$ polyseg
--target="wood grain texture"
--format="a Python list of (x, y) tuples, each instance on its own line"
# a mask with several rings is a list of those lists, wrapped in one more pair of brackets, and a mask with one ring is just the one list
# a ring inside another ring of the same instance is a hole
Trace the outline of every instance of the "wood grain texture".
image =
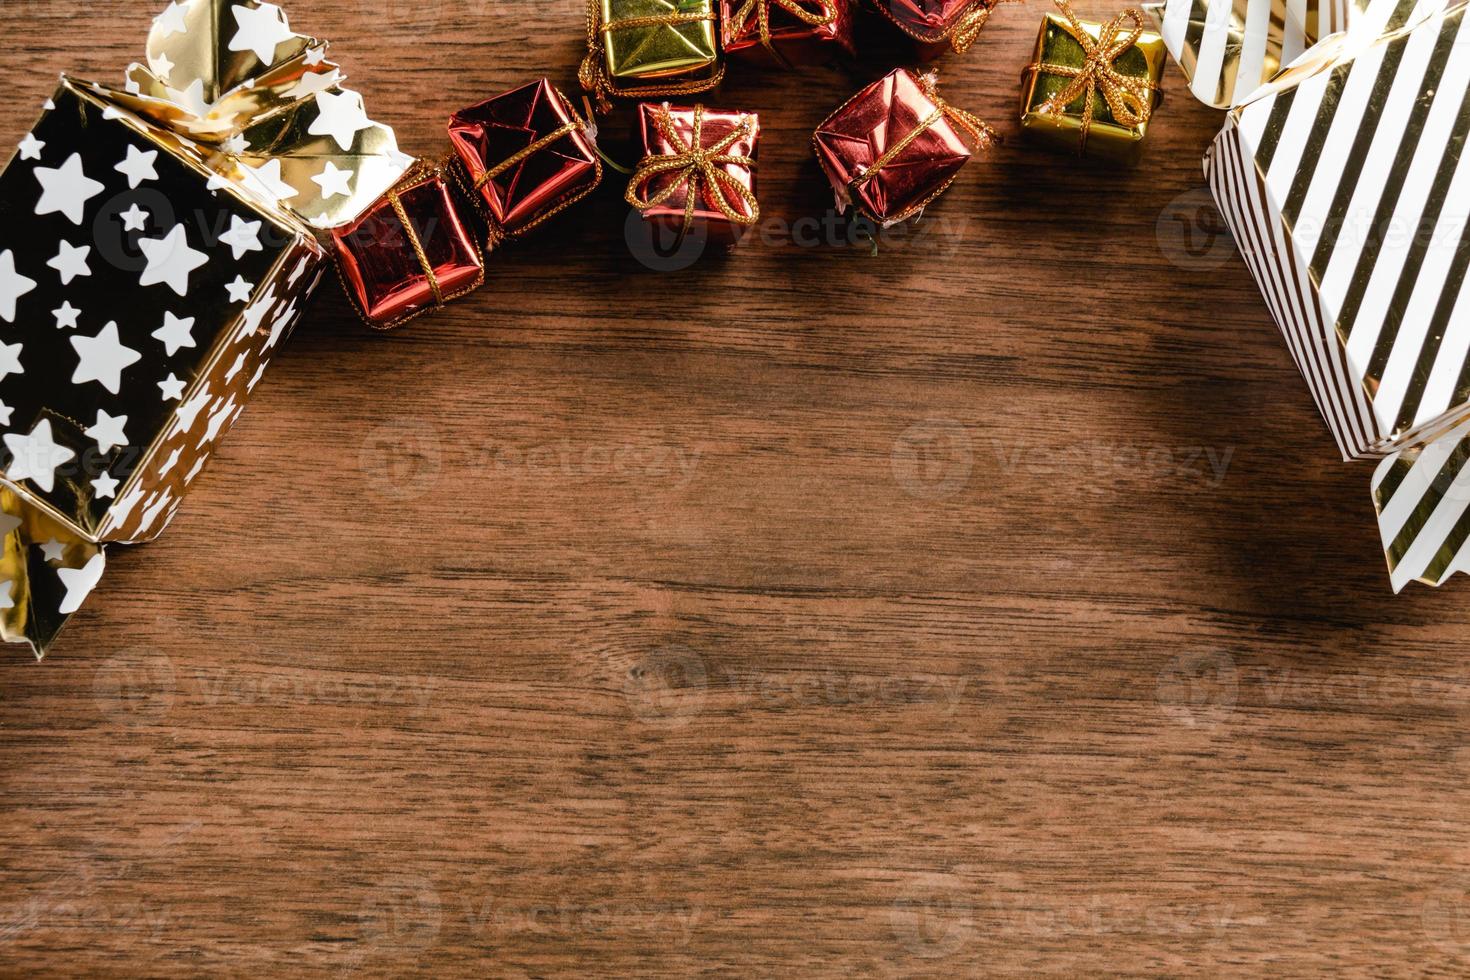
[[(1465, 581), (1391, 596), (1374, 528), (1367, 466), (1342, 465), (1244, 266), (1218, 238), (1199, 164), (1220, 117), (1189, 99), (1174, 68), (1143, 167), (1122, 173), (1013, 142), (967, 172), (914, 234), (866, 246), (809, 244), (829, 200), (807, 142), (824, 113), (898, 57), (880, 47), (858, 71), (734, 72), (718, 102), (762, 112), (761, 202), (776, 222), (734, 256), (670, 273), (650, 270), (630, 252), (616, 184), (524, 246), (495, 257), (482, 292), (393, 336), (369, 335), (328, 287), (165, 537), (115, 557), (102, 585), (44, 665), (13, 649), (0, 668), (0, 964), (4, 974), (488, 973), (495, 976), (1074, 973), (1463, 974), (1470, 966), (1470, 682)], [(578, 0), (320, 0), (291, 5), (292, 26), (326, 37), (375, 112), (412, 152), (439, 154), (451, 110), (545, 73), (569, 85), (582, 47)], [(151, 3), (0, 0), (0, 144), (19, 141), (61, 70), (112, 81), (142, 49)], [(1040, 9), (1005, 7), (971, 56), (943, 63), (947, 96), (1008, 130)]]

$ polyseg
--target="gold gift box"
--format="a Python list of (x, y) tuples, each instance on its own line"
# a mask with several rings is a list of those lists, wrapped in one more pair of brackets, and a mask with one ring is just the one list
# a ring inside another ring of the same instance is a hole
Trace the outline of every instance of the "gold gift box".
[[(1093, 117), (1084, 147), (1082, 133), (1086, 94), (1078, 95), (1059, 115), (1043, 109), (1049, 99), (1065, 91), (1074, 79), (1044, 70), (1050, 64), (1082, 69), (1088, 59), (1082, 44), (1070, 33), (1068, 19), (1049, 12), (1044, 19), (1030, 65), (1023, 76), (1020, 115), (1021, 126), (1039, 140), (1076, 151), (1080, 146), (1084, 155), (1135, 165), (1141, 157), (1149, 122), (1130, 127), (1117, 123), (1101, 91), (1092, 93)], [(1157, 108), (1164, 98), (1159, 88), (1166, 62), (1166, 48), (1159, 34), (1145, 30), (1134, 44), (1116, 58), (1113, 65), (1121, 75), (1154, 85), (1152, 108)], [(1095, 44), (1100, 38), (1104, 25), (1082, 20), (1081, 27)]]
[[(608, 75), (620, 82), (643, 82), (712, 73), (719, 62), (713, 0), (601, 0), (602, 37)], [(619, 25), (649, 19), (673, 19), (686, 17), (688, 21), (627, 27)]]

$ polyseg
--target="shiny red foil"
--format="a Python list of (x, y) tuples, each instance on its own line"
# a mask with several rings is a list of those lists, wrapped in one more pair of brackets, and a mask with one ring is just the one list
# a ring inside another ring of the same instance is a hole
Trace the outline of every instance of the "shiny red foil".
[(852, 182), (937, 110), (909, 70), (899, 69), (862, 90), (818, 127), (814, 139), (818, 159), (839, 197), (839, 204), (851, 203), (874, 220), (884, 224), (908, 217), (907, 213), (952, 180), (973, 153), (946, 117), (941, 117), (871, 179), (855, 189)]
[[(600, 182), (601, 170), (592, 138), (580, 128), (565, 135), (483, 184), (476, 196), (491, 221), (505, 234), (513, 234), (590, 193)], [(471, 191), (484, 174), (541, 139), (568, 125), (575, 119), (567, 104), (548, 79), (543, 79), (455, 113), (449, 122), (449, 138)]]
[[(363, 316), (373, 326), (387, 329), (437, 306), (432, 287), (411, 241), (387, 195), (373, 204), (357, 221), (333, 232), (341, 278)], [(483, 278), (483, 263), (475, 241), (456, 212), (448, 182), (437, 170), (394, 188), (446, 300), (474, 288)]]
[[(770, 7), (771, 47), (790, 64), (821, 64), (840, 54), (856, 56), (854, 37), (855, 0), (829, 0), (838, 15), (832, 23), (818, 26), (807, 24), (771, 0), (758, 0)], [(733, 56), (769, 63), (778, 61), (760, 40), (758, 12), (754, 9), (742, 25), (734, 23), (735, 16), (745, 4), (745, 0), (721, 0), (721, 22), (724, 32), (724, 51)], [(823, 13), (823, 4), (809, 0), (796, 0), (802, 8), (815, 15)]]
[(924, 41), (939, 41), (968, 9), (981, 5), (975, 0), (879, 0), (893, 19), (905, 29)]
[[(726, 153), (735, 156), (758, 157), (759, 123), (757, 114), (706, 108), (703, 113), (701, 145), (708, 148), (726, 137), (748, 117), (752, 120), (749, 137), (733, 143)], [(732, 247), (750, 227), (730, 222), (711, 200), (711, 189), (702, 178), (699, 183), (700, 198), (694, 213), (696, 227), (703, 227), (709, 243)], [(686, 182), (663, 204), (644, 212), (644, 218), (676, 235), (683, 230), (688, 199)], [(668, 155), (678, 152), (655, 127), (654, 118), (664, 109), (662, 104), (644, 103), (639, 105), (639, 120), (644, 156)], [(694, 108), (669, 107), (674, 132), (688, 147), (693, 135)], [(719, 167), (755, 194), (756, 176), (753, 168), (734, 164), (726, 164)], [(682, 178), (667, 173), (650, 181), (646, 195), (652, 197)], [(737, 213), (746, 213), (746, 204), (728, 190), (725, 197)]]

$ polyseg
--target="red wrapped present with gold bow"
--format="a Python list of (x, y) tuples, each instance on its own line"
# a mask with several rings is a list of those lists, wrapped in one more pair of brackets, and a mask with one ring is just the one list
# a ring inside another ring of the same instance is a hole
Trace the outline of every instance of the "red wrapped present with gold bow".
[(589, 195), (600, 183), (603, 172), (592, 133), (565, 96), (545, 78), (454, 113), (449, 123), (449, 136), (455, 155), (450, 168), (489, 225), (487, 248), (494, 248), (502, 238), (524, 234)]
[(939, 96), (934, 75), (919, 76), (900, 68), (859, 92), (819, 126), (814, 135), (815, 152), (836, 193), (839, 210), (850, 206), (882, 226), (894, 225), (918, 214), (947, 189), (976, 150), (987, 149), (1000, 140), (992, 129), (972, 114), (948, 104)]
[(757, 114), (710, 109), (700, 105), (682, 108), (644, 103), (640, 105), (640, 126), (645, 155), (630, 183), (625, 197), (648, 220), (665, 227), (682, 238), (697, 228), (703, 230), (711, 243), (732, 246), (759, 218), (755, 170), (760, 128)]
[(364, 321), (376, 329), (392, 329), (469, 292), (483, 284), (484, 270), (480, 249), (456, 211), (449, 180), (441, 169), (422, 161), (357, 220), (333, 232), (339, 271), (348, 297)]
[(1007, 0), (873, 0), (877, 11), (900, 31), (915, 42), (920, 59), (931, 60), (950, 50), (964, 54), (978, 39), (994, 8)]
[(783, 65), (818, 63), (829, 60), (838, 53), (855, 56), (853, 0), (720, 0), (724, 51), (731, 56)]

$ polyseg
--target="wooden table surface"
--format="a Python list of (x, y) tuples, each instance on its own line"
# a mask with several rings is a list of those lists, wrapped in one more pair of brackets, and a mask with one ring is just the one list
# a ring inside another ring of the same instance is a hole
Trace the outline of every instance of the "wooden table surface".
[[(541, 236), (494, 258), (482, 292), (390, 336), (367, 333), (329, 286), (168, 533), (154, 545), (116, 552), (103, 583), (45, 664), (8, 648), (0, 679), (0, 972), (572, 975), (968, 975), (980, 973), (1445, 973), (1470, 971), (1470, 680), (1465, 582), (1391, 595), (1367, 491), (1372, 466), (1341, 463), (1255, 287), (1221, 231), (1203, 188), (1199, 160), (1221, 117), (1188, 98), (1176, 69), (1143, 166), (1123, 173), (1015, 141), (971, 168), (916, 230), (886, 237), (876, 258), (835, 224), (807, 137), (828, 110), (900, 57), (880, 43), (860, 70), (734, 71), (718, 102), (762, 112), (762, 233), (733, 256), (678, 269), (629, 240), (617, 182)], [(413, 153), (440, 154), (448, 112), (546, 73), (571, 86), (582, 43), (580, 0), (319, 0), (289, 9), (295, 28), (327, 37), (372, 109)], [(62, 70), (112, 82), (141, 51), (153, 5), (109, 0), (3, 0), (0, 144), (19, 141)], [(947, 95), (1013, 134), (1017, 80), (1042, 10), (1005, 7), (976, 51), (943, 62)], [(603, 129), (611, 152), (626, 157), (626, 109)]]

